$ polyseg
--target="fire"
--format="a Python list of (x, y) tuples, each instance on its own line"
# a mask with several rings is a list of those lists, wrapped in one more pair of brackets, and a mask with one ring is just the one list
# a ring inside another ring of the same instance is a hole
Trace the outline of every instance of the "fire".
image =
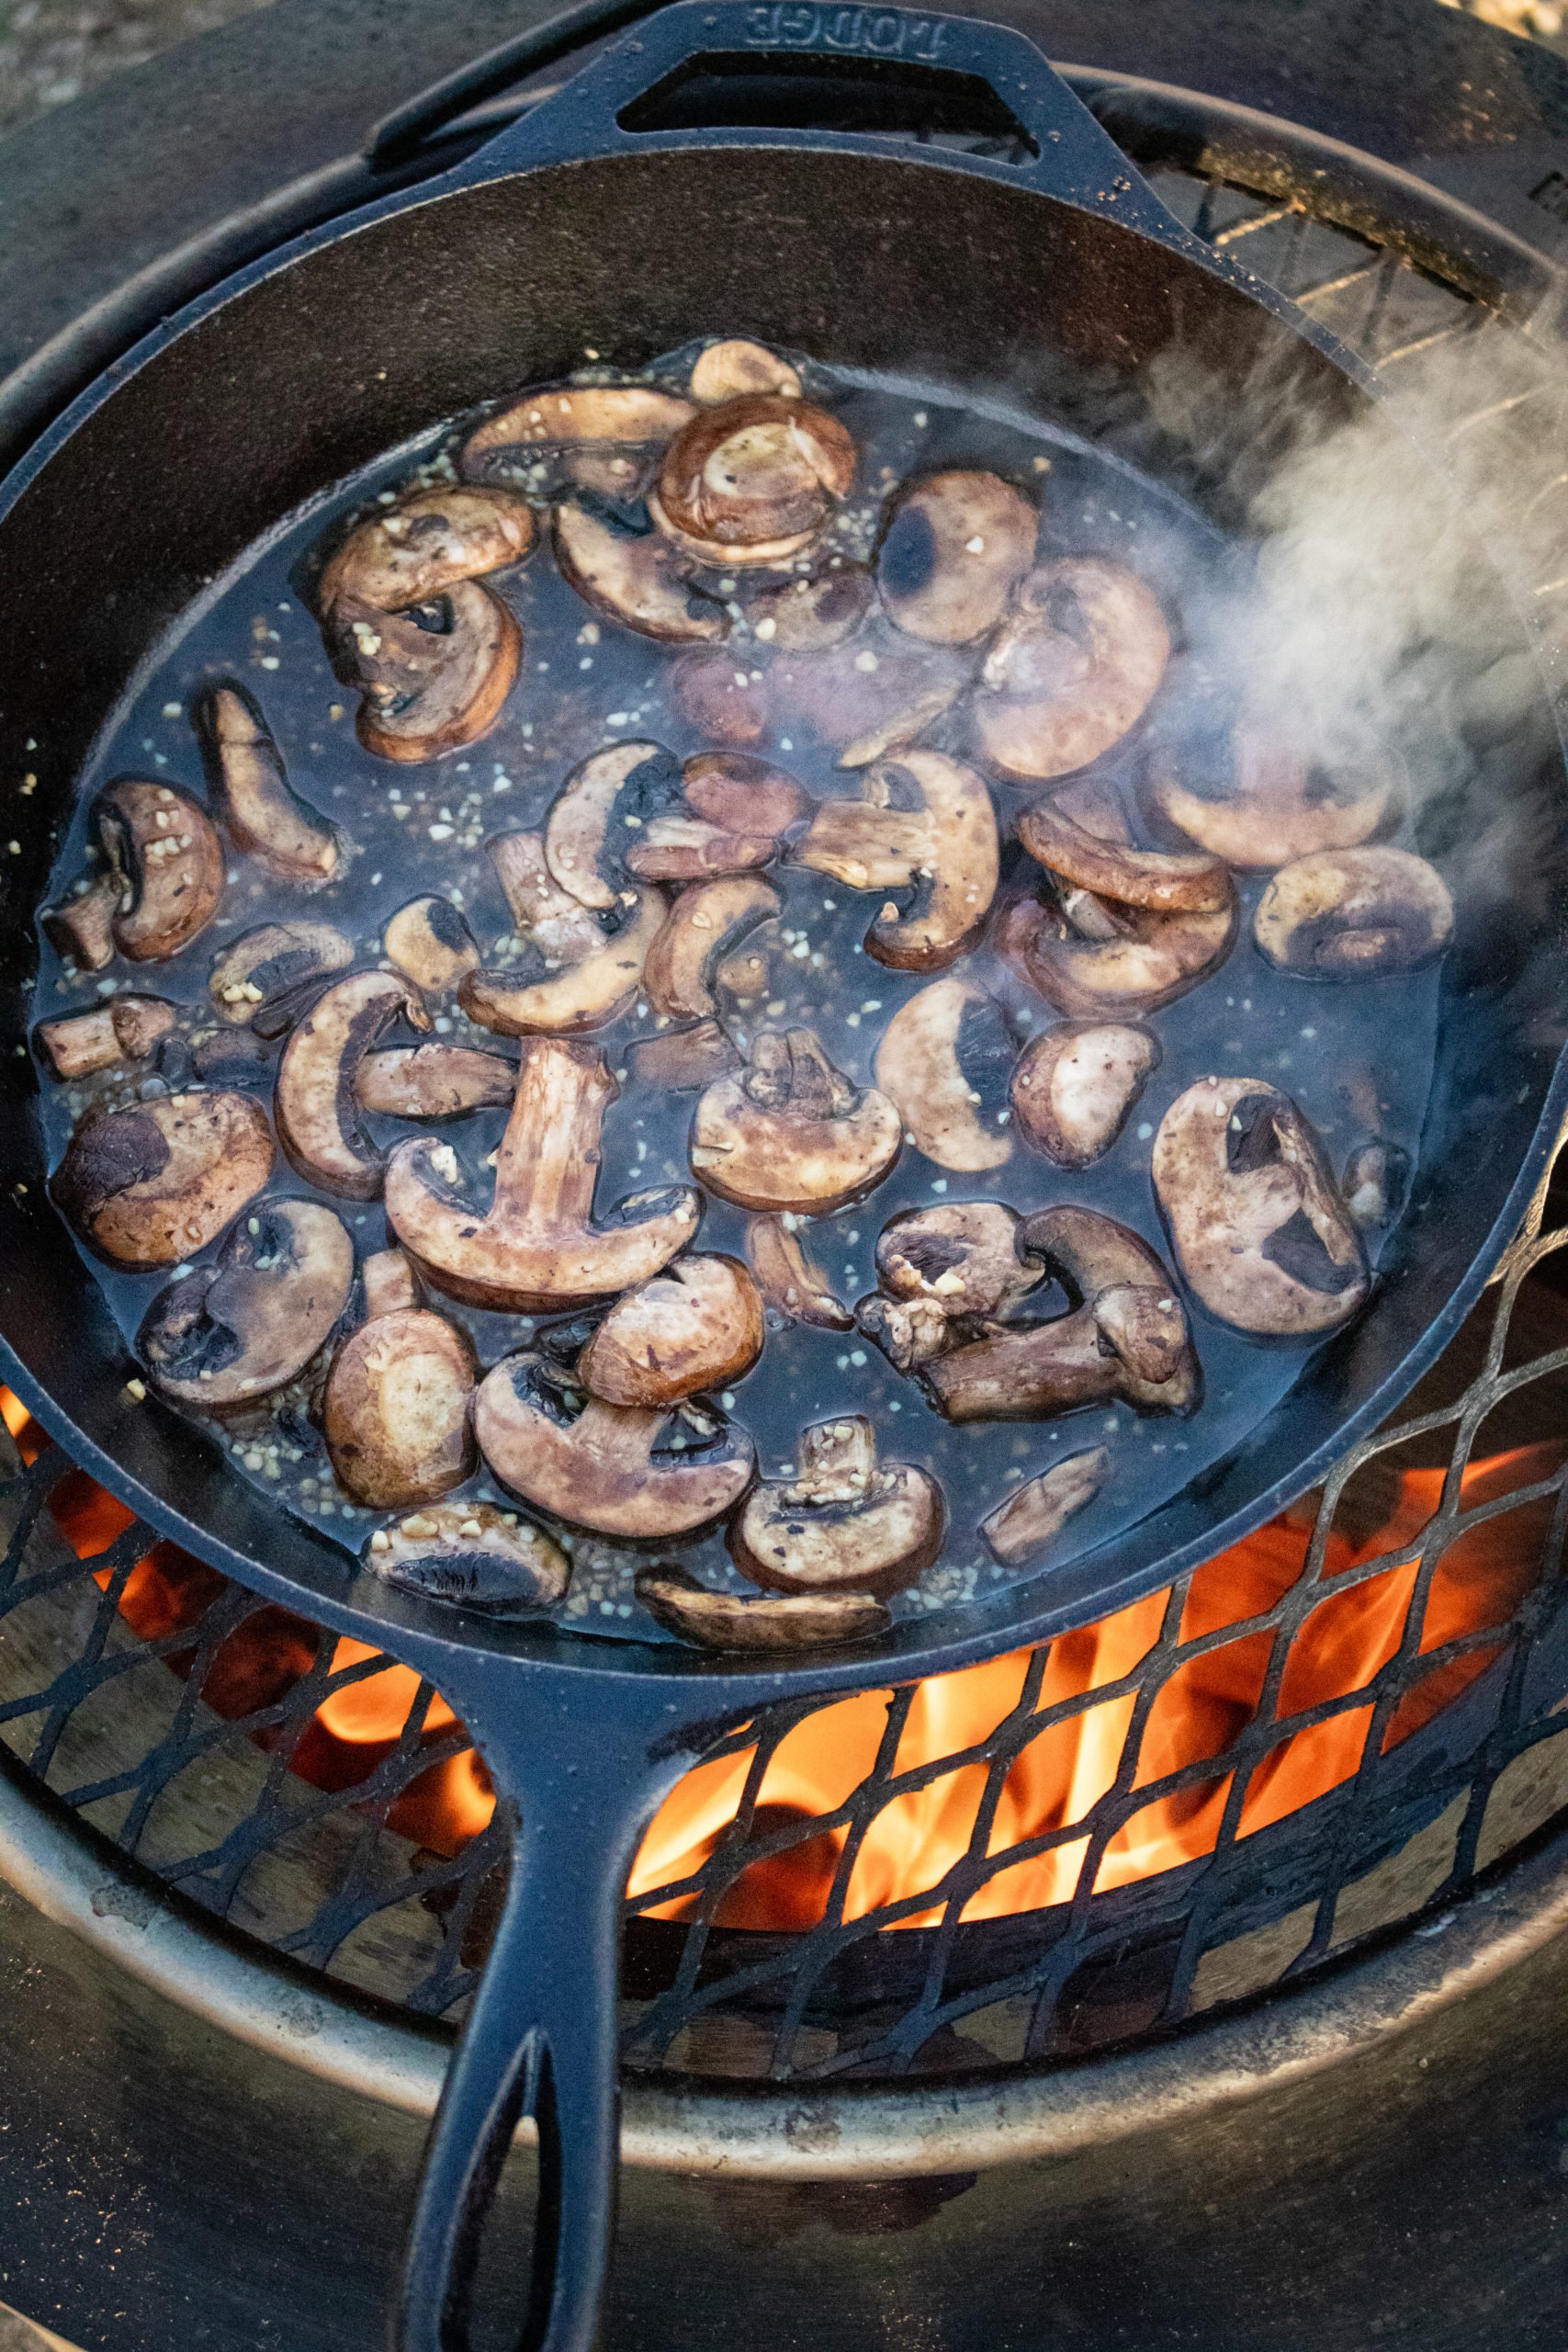
[[(1180, 1605), (1176, 1659), (1138, 1725), (1138, 1668), (1168, 1631), (1177, 1596), (1166, 1590), (1048, 1645), (927, 1680), (907, 1696), (877, 1689), (818, 1708), (778, 1741), (751, 1795), (747, 1861), (719, 1904), (716, 1925), (777, 1932), (811, 1928), (831, 1905), (849, 1921), (892, 1905), (891, 1927), (932, 1926), (945, 1912), (944, 1879), (965, 1857), (1015, 1855), (971, 1894), (960, 1916), (975, 1921), (1059, 1904), (1073, 1897), (1091, 1842), (1085, 1823), (1122, 1773), (1130, 1737), (1137, 1740), (1130, 1789), (1149, 1793), (1102, 1850), (1094, 1892), (1172, 1871), (1212, 1851), (1234, 1794), (1226, 1754), (1265, 1706), (1280, 1735), (1252, 1768), (1236, 1813), (1236, 1835), (1246, 1838), (1322, 1798), (1359, 1769), (1375, 1715), (1375, 1679), (1403, 1649), (1421, 1574), (1418, 1541), (1442, 1498), (1442, 1471), (1405, 1470), (1385, 1521), (1361, 1544), (1331, 1531), (1314, 1599), (1277, 1660), (1278, 1633), (1261, 1622), (1302, 1579), (1312, 1537), (1311, 1519), (1288, 1512), (1192, 1575)], [(1432, 1721), (1504, 1652), (1503, 1629), (1541, 1573), (1555, 1498), (1551, 1493), (1497, 1509), (1559, 1473), (1566, 1448), (1547, 1443), (1473, 1462), (1461, 1477), (1461, 1507), (1476, 1514), (1431, 1567), (1414, 1656), (1436, 1660), (1406, 1690), (1382, 1734), (1385, 1752)], [(328, 1688), (290, 1763), (318, 1788), (353, 1792), (405, 1737), (444, 1750), (408, 1783), (388, 1815), (389, 1826), (423, 1847), (452, 1856), (490, 1823), (495, 1797), (482, 1762), (471, 1747), (448, 1753), (457, 1719), (441, 1695), (365, 1644), (340, 1638), (332, 1651)], [(681, 1919), (697, 1905), (693, 1881), (737, 1820), (754, 1773), (754, 1747), (694, 1766), (664, 1803), (645, 1836), (627, 1890), (646, 1916)], [(281, 1608), (258, 1603), (221, 1643), (207, 1665), (202, 1698), (227, 1720), (262, 1716), (250, 1736), (269, 1745), (267, 1715), (317, 1664), (321, 1631)], [(119, 1612), (142, 1639), (164, 1640), (195, 1626), (226, 1588), (219, 1575), (164, 1543), (133, 1566), (118, 1591)], [(72, 1472), (54, 1488), (50, 1508), (81, 1558), (107, 1551), (131, 1515), (84, 1474)], [(1017, 1749), (987, 1821), (980, 1820), (991, 1776), (977, 1752), (1010, 1718)], [(905, 1705), (879, 1811), (852, 1826), (845, 1810), (883, 1758), (898, 1704)], [(0, 1389), (0, 1413), (29, 1462), (47, 1442), (12, 1395)], [(189, 1673), (195, 1652), (168, 1650), (173, 1670)], [(1061, 1710), (1031, 1738), (1032, 1718)]]

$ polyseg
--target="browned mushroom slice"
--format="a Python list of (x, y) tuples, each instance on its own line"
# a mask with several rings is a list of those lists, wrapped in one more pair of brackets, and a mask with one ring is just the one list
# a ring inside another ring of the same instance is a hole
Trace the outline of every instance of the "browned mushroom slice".
[(669, 1406), (703, 1389), (720, 1389), (744, 1375), (761, 1354), (764, 1336), (761, 1297), (746, 1269), (730, 1257), (687, 1255), (676, 1261), (668, 1270), (616, 1301), (581, 1354), (577, 1373), (590, 1393), (611, 1404), (641, 1408)]
[(816, 1594), (847, 1591), (882, 1597), (905, 1588), (939, 1555), (947, 1518), (941, 1489), (929, 1474), (910, 1464), (878, 1465), (874, 1427), (864, 1417), (852, 1416), (810, 1426), (801, 1433), (795, 1474), (792, 1479), (763, 1482), (754, 1490), (730, 1532), (729, 1551), (739, 1571), (767, 1591)]
[(711, 1590), (677, 1567), (642, 1570), (635, 1582), (637, 1598), (660, 1623), (677, 1635), (711, 1650), (767, 1656), (832, 1647), (874, 1637), (886, 1631), (891, 1621), (884, 1603), (864, 1593), (742, 1595)]
[(780, 910), (781, 899), (771, 885), (755, 874), (739, 874), (693, 885), (677, 894), (659, 934), (649, 950), (643, 978), (649, 1000), (660, 1012), (674, 1017), (707, 1018), (716, 1012), (712, 988), (715, 968), (744, 935)]
[(803, 390), (797, 370), (763, 345), (739, 337), (716, 342), (706, 345), (694, 365), (690, 380), (691, 398), (705, 406), (721, 405), (748, 394), (765, 393), (797, 399)]
[(295, 1379), (322, 1347), (347, 1307), (355, 1272), (353, 1242), (339, 1217), (326, 1205), (299, 1199), (259, 1202), (228, 1238), (216, 1261), (181, 1275), (154, 1303), (138, 1333), (137, 1351), (159, 1390), (175, 1401), (214, 1413), (252, 1403)]
[(440, 1041), (413, 1048), (401, 1047), (367, 1054), (359, 1065), (355, 1087), (361, 1108), (368, 1112), (402, 1117), (428, 1119), (457, 1116), (476, 1109), (511, 1102), (516, 1074), (513, 1065), (499, 1056)]
[(1144, 1411), (1190, 1412), (1200, 1394), (1199, 1365), (1177, 1289), (1155, 1251), (1130, 1229), (1089, 1209), (1061, 1205), (1024, 1218), (1017, 1234), (1020, 1250), (1043, 1261), (1069, 1295), (1070, 1312), (1033, 1327), (998, 1329), (929, 1363), (924, 1377), (934, 1402), (952, 1421), (1043, 1418), (1119, 1398)]
[(453, 1324), (428, 1310), (417, 1308), (380, 1315), (354, 1332), (336, 1351), (325, 1388), (322, 1410), (323, 1431), (338, 1480), (357, 1500), (377, 1509), (400, 1508), (433, 1500), (472, 1474), (476, 1460), (469, 1410), (478, 1371), (468, 1340)]
[(1145, 783), (1149, 800), (1168, 822), (1236, 869), (1271, 870), (1304, 854), (1358, 847), (1389, 824), (1403, 797), (1403, 779), (1396, 762), (1336, 767), (1332, 770), (1312, 764), (1262, 728), (1242, 725), (1234, 731), (1234, 789), (1224, 796), (1200, 794), (1187, 786), (1170, 754), (1153, 755)]
[(856, 463), (855, 443), (838, 420), (811, 401), (773, 393), (748, 394), (694, 416), (667, 450), (648, 504), (658, 526), (701, 560), (731, 565), (777, 562), (795, 556), (809, 543), (852, 485)]
[(1336, 1188), (1317, 1136), (1293, 1101), (1266, 1082), (1252, 1078), (1208, 1079), (1190, 1087), (1168, 1109), (1155, 1138), (1152, 1170), (1156, 1192), (1182, 1273), (1203, 1305), (1221, 1319), (1248, 1332), (1297, 1338), (1319, 1335), (1345, 1322), (1366, 1300), (1371, 1283), (1359, 1236)]
[(116, 949), (113, 926), (128, 889), (118, 874), (108, 871), (84, 884), (73, 896), (43, 914), (44, 929), (61, 954), (85, 971), (100, 971), (113, 960)]
[(925, 642), (966, 644), (996, 628), (1033, 558), (1040, 515), (1020, 492), (994, 473), (956, 469), (926, 476), (905, 488), (893, 506), (877, 552), (877, 582), (884, 608), (897, 627)]
[(529, 957), (514, 967), (468, 973), (459, 989), (459, 1002), (471, 1020), (502, 1035), (575, 1035), (606, 1025), (627, 1008), (640, 986), (647, 957), (665, 922), (666, 905), (656, 888), (645, 888), (627, 893), (631, 902), (601, 926), (590, 916), (599, 944), (557, 971), (559, 959), (544, 953), (540, 928), (531, 933)]
[(207, 756), (211, 788), (234, 843), (276, 876), (309, 886), (324, 884), (337, 873), (343, 854), (338, 831), (296, 794), (289, 784), (279, 748), (252, 697), (233, 684), (220, 684), (203, 697), (197, 710), (197, 724)]
[(591, 755), (574, 770), (550, 808), (544, 834), (546, 861), (556, 884), (587, 908), (604, 912), (615, 910), (626, 881), (625, 849), (648, 819), (679, 804), (682, 797), (680, 764), (658, 743), (635, 741), (611, 745)]
[(766, 685), (761, 676), (755, 677), (727, 650), (692, 652), (682, 657), (671, 671), (670, 689), (672, 707), (684, 724), (710, 741), (747, 748), (762, 741), (769, 728)]
[(940, 752), (909, 751), (872, 769), (864, 779), (862, 800), (820, 802), (805, 835), (792, 853), (795, 861), (858, 889), (883, 890), (916, 885), (914, 902), (907, 913), (891, 901), (884, 906), (865, 937), (866, 951), (890, 967), (920, 971), (942, 969), (971, 944), (987, 919), (997, 887), (999, 854), (995, 815), (988, 790), (975, 771)]
[(525, 501), (505, 489), (477, 489), (445, 483), (417, 492), (357, 524), (323, 570), (316, 594), (317, 607), (325, 614), (343, 596), (389, 612), (430, 602), (454, 586), (521, 563), (531, 552), (537, 533), (533, 512)]
[(842, 1331), (854, 1329), (854, 1317), (832, 1294), (831, 1289), (807, 1255), (792, 1218), (781, 1216), (757, 1216), (749, 1220), (746, 1234), (747, 1257), (767, 1305), (791, 1320), (818, 1328)]
[[(770, 664), (764, 687), (752, 690), (762, 701), (765, 723), (793, 738), (807, 731), (834, 753), (839, 767), (862, 768), (914, 741), (951, 707), (966, 683), (966, 659), (940, 647), (918, 650), (886, 631), (867, 633), (872, 642), (839, 644), (823, 652), (785, 653)], [(715, 697), (721, 718), (727, 707), (722, 693)]]
[(1062, 1023), (1041, 1034), (1025, 1051), (1012, 1076), (1010, 1098), (1019, 1128), (1032, 1146), (1058, 1166), (1077, 1170), (1090, 1165), (1111, 1148), (1162, 1053), (1152, 1031), (1127, 1023), (1080, 1022)]
[(560, 1601), (569, 1590), (571, 1567), (560, 1547), (536, 1524), (485, 1502), (432, 1505), (373, 1533), (364, 1553), (365, 1564), (377, 1576), (404, 1590), (493, 1616), (530, 1613)]
[(404, 1252), (395, 1247), (372, 1253), (364, 1261), (361, 1271), (366, 1321), (397, 1311), (414, 1308), (421, 1303), (412, 1265)]
[(832, 1065), (809, 1030), (759, 1033), (746, 1073), (718, 1080), (703, 1093), (694, 1120), (690, 1154), (693, 1169), (718, 1196), (751, 1209), (823, 1212), (859, 1197), (881, 1182), (897, 1159), (903, 1133), (897, 1110), (886, 1095), (874, 1089), (859, 1090)]
[(1305, 978), (1335, 980), (1413, 971), (1443, 953), (1453, 933), (1453, 899), (1438, 874), (1426, 860), (1396, 848), (1371, 846), (1305, 855), (1280, 868), (1267, 886), (1254, 917), (1254, 938), (1269, 963)]
[(741, 1067), (743, 1057), (716, 1020), (704, 1020), (685, 1027), (667, 1030), (634, 1044), (627, 1050), (627, 1059), (633, 1077), (641, 1084), (659, 1090), (677, 1092), (696, 1090)]
[(127, 994), (92, 1011), (39, 1023), (35, 1035), (56, 1076), (62, 1080), (74, 1080), (123, 1062), (145, 1059), (175, 1025), (175, 1007), (158, 998)]
[(1046, 1471), (1020, 1486), (981, 1522), (980, 1532), (994, 1555), (1007, 1566), (1017, 1566), (1039, 1555), (1071, 1517), (1087, 1506), (1101, 1488), (1110, 1467), (1110, 1451), (1101, 1445), (1066, 1456)]
[(467, 440), (458, 458), (461, 473), (469, 481), (514, 479), (544, 460), (558, 460), (570, 479), (612, 497), (635, 496), (651, 461), (694, 413), (690, 401), (641, 385), (556, 386), (528, 393), (486, 420)]
[(649, 880), (693, 880), (761, 866), (777, 855), (783, 836), (807, 813), (811, 804), (803, 789), (788, 775), (766, 761), (733, 752), (709, 752), (687, 759), (682, 772), (682, 799), (640, 820), (640, 829), (625, 848), (624, 862), (631, 873)]
[(309, 990), (334, 972), (346, 968), (354, 960), (353, 945), (336, 927), (317, 922), (268, 922), (243, 933), (214, 960), (209, 982), (209, 995), (219, 1019), (236, 1027), (264, 1019), (268, 1012), (296, 1007)]
[(484, 1460), (503, 1487), (567, 1522), (626, 1539), (655, 1539), (693, 1532), (729, 1511), (751, 1482), (755, 1460), (750, 1437), (716, 1412), (686, 1404), (671, 1408), (629, 1409), (582, 1396), (545, 1360), (525, 1354), (505, 1359), (486, 1376), (475, 1396), (475, 1426)]
[(1007, 906), (995, 931), (995, 945), (1005, 960), (1061, 1012), (1083, 1017), (1134, 1015), (1158, 1009), (1187, 993), (1224, 961), (1235, 941), (1239, 915), (1238, 901), (1221, 909), (1164, 915), (1101, 900), (1086, 891), (1073, 890), (1048, 903), (1028, 897)]
[(275, 1111), (279, 1137), (291, 1161), (307, 1178), (329, 1191), (355, 1199), (372, 1200), (382, 1188), (382, 1161), (365, 1129), (356, 1084), (360, 1063), (400, 1015), (418, 1030), (429, 1028), (429, 1017), (403, 978), (385, 971), (361, 971), (333, 983), (319, 997), (292, 1033), (277, 1072)]
[(1207, 853), (1174, 854), (1135, 848), (1099, 837), (1077, 822), (1050, 797), (1023, 810), (1016, 821), (1019, 838), (1029, 854), (1058, 877), (1117, 904), (1163, 913), (1213, 910), (1231, 907), (1236, 896), (1224, 860)]
[(1011, 1157), (1007, 1089), (1016, 1049), (1002, 1010), (992, 997), (965, 980), (951, 978), (933, 982), (899, 1008), (888, 1023), (876, 1052), (875, 1073), (878, 1085), (892, 1098), (917, 1148), (939, 1165), (961, 1172), (976, 1172), (1003, 1165)]
[(107, 855), (130, 894), (113, 918), (113, 937), (119, 951), (132, 960), (165, 960), (178, 954), (210, 922), (222, 898), (225, 877), (223, 852), (211, 820), (196, 801), (173, 787), (145, 779), (125, 778), (110, 786), (96, 801), (96, 819)]
[(604, 616), (640, 635), (666, 642), (719, 641), (728, 636), (732, 623), (724, 603), (695, 589), (687, 575), (691, 565), (664, 536), (650, 528), (637, 532), (573, 501), (564, 501), (554, 510), (553, 540), (558, 570), (583, 600)]
[(547, 863), (542, 834), (516, 830), (490, 838), (485, 846), (519, 934), (533, 945), (552, 967), (579, 962), (603, 946), (606, 927), (596, 913), (555, 880)]
[(388, 613), (347, 595), (340, 596), (327, 617), (328, 642), (339, 676), (364, 695), (357, 723), (361, 742), (374, 754), (404, 763), (426, 762), (478, 740), (494, 723), (515, 680), (522, 653), (522, 631), (509, 607), (488, 588), (476, 582), (459, 582), (434, 600), (409, 613)]
[(174, 1263), (216, 1238), (265, 1184), (273, 1164), (273, 1140), (265, 1112), (251, 1096), (223, 1091), (194, 1091), (153, 1099), (132, 1108), (91, 1115), (73, 1135), (50, 1188), (58, 1207), (96, 1250), (126, 1267), (152, 1268)]
[(861, 567), (834, 560), (820, 573), (762, 588), (750, 597), (745, 608), (753, 637), (775, 653), (819, 652), (840, 645), (859, 630), (872, 610), (876, 596), (871, 573)]
[(421, 989), (434, 995), (449, 989), (479, 965), (479, 952), (466, 920), (447, 897), (429, 893), (408, 902), (389, 918), (383, 932), (386, 956)]
[(773, 967), (778, 964), (794, 961), (784, 943), (779, 922), (770, 921), (758, 928), (740, 947), (724, 957), (713, 972), (715, 989), (731, 998), (739, 1008), (750, 1010), (760, 999), (774, 994)]
[(1340, 1190), (1350, 1217), (1362, 1231), (1369, 1231), (1393, 1224), (1401, 1215), (1409, 1188), (1411, 1165), (1409, 1154), (1397, 1146), (1382, 1142), (1370, 1142), (1355, 1148), (1347, 1159)]
[(1042, 566), (1022, 582), (1015, 613), (998, 633), (983, 665), (973, 713), (976, 741), (984, 756), (1012, 779), (1027, 780), (1068, 775), (1100, 757), (1130, 731), (1147, 707), (1160, 683), (1169, 653), (1169, 634), (1158, 601), (1140, 578), (1120, 566), (1100, 559), (1063, 558)]
[(875, 1257), (882, 1290), (858, 1303), (855, 1320), (900, 1372), (914, 1371), (984, 1329), (1040, 1284), (1044, 1268), (1021, 1251), (1019, 1214), (1000, 1202), (947, 1203), (893, 1217), (879, 1238)]
[(631, 1196), (598, 1223), (593, 1211), (603, 1115), (618, 1091), (603, 1057), (583, 1045), (537, 1037), (525, 1043), (512, 1114), (497, 1158), (493, 1201), (484, 1213), (454, 1188), (456, 1169), (449, 1148), (418, 1138), (398, 1146), (389, 1163), (386, 1193), (388, 1221), (414, 1262), (443, 1289), (467, 1303), (517, 1312), (567, 1309), (615, 1295), (651, 1277), (693, 1238), (701, 1214), (697, 1195), (685, 1187)]

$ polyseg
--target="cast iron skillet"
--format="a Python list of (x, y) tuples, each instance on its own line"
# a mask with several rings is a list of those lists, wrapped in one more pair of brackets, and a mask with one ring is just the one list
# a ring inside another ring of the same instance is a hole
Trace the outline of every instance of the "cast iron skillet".
[[(1262, 373), (1331, 422), (1376, 404), (1359, 368), (1285, 302), (1177, 225), (1025, 39), (978, 22), (888, 8), (686, 0), (649, 21), (528, 118), (446, 177), (388, 199), (254, 265), (153, 334), (73, 406), (0, 489), (0, 778), (37, 771), (37, 794), (8, 802), (16, 837), (0, 957), (0, 1336), (5, 1375), (71, 1453), (158, 1527), (233, 1578), (341, 1632), (387, 1646), (436, 1683), (472, 1730), (521, 1837), (495, 1945), (450, 2071), (429, 2146), (394, 2337), (400, 2352), (464, 2352), (474, 2254), (507, 2140), (523, 2112), (537, 2120), (542, 2168), (526, 2346), (587, 2352), (610, 2251), (617, 2120), (615, 2007), (621, 1890), (643, 1825), (715, 1730), (784, 1691), (840, 1690), (947, 1670), (1118, 1608), (1241, 1537), (1307, 1487), (1411, 1385), (1472, 1305), (1520, 1217), (1555, 1130), (1563, 1008), (1561, 748), (1545, 684), (1531, 671), (1506, 741), (1474, 745), (1481, 786), (1515, 803), (1529, 854), (1487, 894), (1470, 891), (1444, 971), (1437, 1075), (1411, 1200), (1371, 1311), (1314, 1354), (1289, 1396), (1231, 1457), (1124, 1534), (1032, 1585), (852, 1653), (760, 1672), (674, 1648), (470, 1619), (359, 1577), (336, 1547), (229, 1476), (216, 1450), (159, 1406), (128, 1401), (124, 1349), (95, 1282), (47, 1202), (26, 1017), (34, 911), (75, 778), (121, 695), (168, 625), (280, 516), (437, 419), (570, 368), (589, 344), (632, 366), (709, 331), (749, 334), (847, 365), (994, 388), (1084, 431), (1115, 428), (1148, 467), (1227, 519), (1225, 427)], [(1213, 381), (1208, 471), (1139, 416), (1146, 363), (1178, 342)], [(876, 115), (994, 134), (989, 156), (813, 126), (824, 78), (845, 75)], [(1515, 675), (1532, 657), (1503, 582), (1478, 548), (1474, 603)], [(1453, 522), (1448, 488), (1417, 466), (1408, 499), (1410, 561)], [(1387, 420), (1391, 462), (1410, 449)]]

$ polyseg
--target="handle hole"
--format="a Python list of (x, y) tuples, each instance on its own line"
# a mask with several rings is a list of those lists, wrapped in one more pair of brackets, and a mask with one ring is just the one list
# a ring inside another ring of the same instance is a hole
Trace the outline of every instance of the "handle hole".
[(983, 77), (904, 60), (774, 53), (763, 60), (748, 52), (705, 52), (688, 58), (619, 112), (617, 124), (627, 132), (692, 131), (717, 128), (819, 130), (909, 137), (929, 144), (958, 145), (1020, 166), (1039, 156), (1038, 143)]

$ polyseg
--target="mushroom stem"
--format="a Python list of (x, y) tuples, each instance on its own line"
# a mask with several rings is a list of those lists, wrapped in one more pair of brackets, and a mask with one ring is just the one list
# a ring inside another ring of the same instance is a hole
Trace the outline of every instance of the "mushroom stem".
[(581, 1056), (547, 1048), (524, 1053), (513, 1108), (496, 1159), (496, 1194), (526, 1196), (523, 1226), (552, 1239), (562, 1230), (586, 1227), (591, 1220), (600, 1159), (599, 1140), (604, 1112), (619, 1090), (601, 1056)]

